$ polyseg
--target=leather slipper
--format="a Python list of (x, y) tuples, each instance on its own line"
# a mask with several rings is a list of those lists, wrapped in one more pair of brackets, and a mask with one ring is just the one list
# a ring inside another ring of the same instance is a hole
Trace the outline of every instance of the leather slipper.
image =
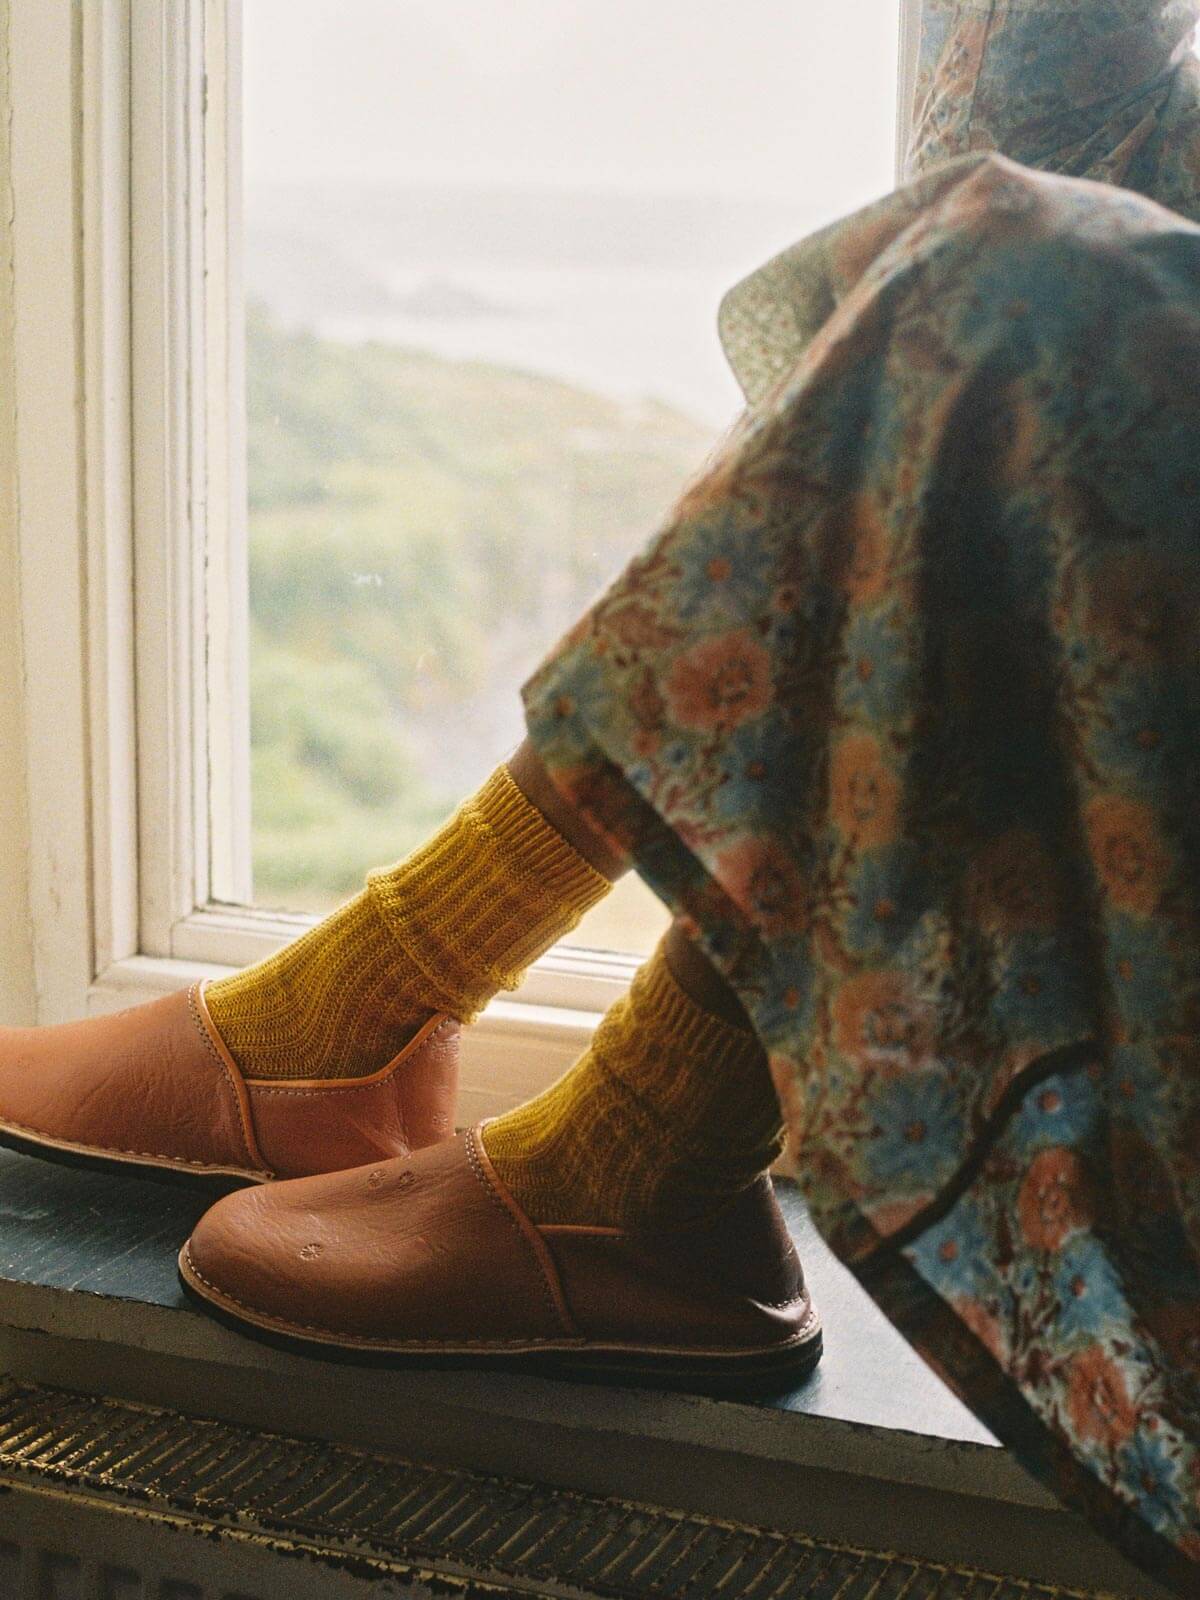
[(407, 1158), (230, 1195), (209, 1208), (180, 1255), (183, 1288), (206, 1310), (245, 1333), (310, 1354), (391, 1364), (484, 1364), (717, 1390), (778, 1389), (799, 1382), (815, 1365), (821, 1353), (820, 1325), (769, 1179), (761, 1178), (715, 1218), (687, 1227), (630, 1232), (600, 1227), (536, 1226), (500, 1181), (475, 1130)]
[(121, 1012), (71, 1023), (28, 1029), (0, 1028), (0, 1144), (65, 1162), (219, 1183), (222, 1187), (340, 1170), (366, 1162), (400, 1156), (453, 1135), (460, 1027), (452, 1018), (435, 1015), (390, 1063), (366, 1078), (253, 1080), (242, 1075), (209, 1016), (201, 983), (189, 989)]

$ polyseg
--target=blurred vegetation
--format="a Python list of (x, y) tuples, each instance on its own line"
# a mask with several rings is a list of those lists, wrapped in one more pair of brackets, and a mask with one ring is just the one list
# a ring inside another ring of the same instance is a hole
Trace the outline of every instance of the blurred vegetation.
[(354, 892), (368, 867), (394, 859), (415, 845), (515, 741), (518, 686), (558, 637), (659, 523), (712, 444), (710, 432), (661, 403), (626, 405), (545, 377), (373, 343), (349, 345), (281, 327), (257, 304), (248, 313), (247, 383), (249, 460), (253, 842), (256, 899), (260, 904), (318, 911)]

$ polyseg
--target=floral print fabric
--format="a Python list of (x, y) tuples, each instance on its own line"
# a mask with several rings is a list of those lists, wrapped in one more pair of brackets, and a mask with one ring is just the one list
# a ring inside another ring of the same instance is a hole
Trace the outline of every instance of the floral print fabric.
[(1195, 0), (923, 0), (918, 82), (907, 171), (913, 176), (967, 151), (996, 150), (1039, 169), (1131, 187), (1196, 220), (1200, 181), (1200, 64), (1192, 48), (1199, 7)]
[[(1192, 1594), (1200, 1571), (1200, 616), (1200, 236), (1197, 194), (1173, 211), (1119, 188), (1042, 173), (987, 152), (954, 153), (987, 130), (1029, 155), (1103, 148), (1132, 104), (1183, 107), (1173, 74), (1189, 4), (930, 5), (912, 183), (784, 254), (725, 299), (720, 329), (751, 406), (665, 525), (524, 688), (529, 732), (556, 781), (627, 853), (737, 988), (768, 1051), (815, 1221), (899, 1326), (1024, 1460), (1156, 1574)], [(1034, 82), (1042, 58), (1029, 44), (1035, 13), (1047, 62), (1081, 35), (1114, 37), (1103, 95), (1077, 80), (1065, 107)]]

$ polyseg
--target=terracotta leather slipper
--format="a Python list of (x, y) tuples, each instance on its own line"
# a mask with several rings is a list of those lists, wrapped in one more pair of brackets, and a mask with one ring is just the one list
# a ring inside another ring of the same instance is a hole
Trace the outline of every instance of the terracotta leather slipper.
[(716, 1390), (777, 1389), (796, 1383), (815, 1366), (821, 1351), (820, 1326), (769, 1179), (762, 1178), (715, 1221), (688, 1228), (632, 1234), (608, 1228), (535, 1226), (498, 1178), (475, 1130), (403, 1160), (232, 1194), (209, 1208), (180, 1254), (182, 1286), (205, 1310), (241, 1331), (305, 1353), (388, 1363), (496, 1365)]
[(52, 1159), (221, 1184), (250, 1183), (322, 1173), (398, 1156), (452, 1136), (454, 1125), (460, 1027), (453, 1019), (435, 1015), (394, 1059), (370, 1077), (347, 1079), (255, 1080), (243, 1076), (212, 1023), (200, 986), (115, 1014), (34, 1029), (0, 1028), (0, 1144)]

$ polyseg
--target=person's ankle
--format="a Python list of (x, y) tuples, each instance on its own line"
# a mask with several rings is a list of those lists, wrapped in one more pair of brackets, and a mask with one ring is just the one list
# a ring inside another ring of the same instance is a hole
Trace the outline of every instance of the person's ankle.
[(677, 985), (696, 1006), (734, 1028), (749, 1032), (752, 1026), (749, 1016), (736, 992), (706, 957), (677, 917), (672, 921), (663, 940), (662, 948), (667, 965)]
[(468, 1023), (499, 989), (516, 987), (528, 965), (571, 928), (610, 888), (609, 881), (574, 850), (501, 766), (429, 839), (402, 861), (369, 874), (363, 892), (303, 937), (258, 966), (213, 986), (213, 1020), (236, 1063), (250, 1077), (352, 1077), (368, 1075), (386, 1065), (432, 1012)]
[(363, 891), (296, 941), (262, 963), (206, 986), (205, 1000), (211, 1021), (241, 1071), (250, 1079), (295, 1078), (334, 1079), (369, 1076), (387, 1065), (408, 1045), (438, 1008), (422, 1000), (419, 969), (409, 964), (400, 972), (388, 932), (368, 895)]
[(484, 1127), (482, 1143), (499, 1176), (534, 1222), (543, 1225), (592, 1225), (636, 1230), (717, 1209), (769, 1167), (779, 1150), (783, 1123), (765, 1054), (756, 1036), (700, 1008), (677, 984), (661, 948), (637, 973), (631, 990), (601, 1020), (588, 1050), (565, 1076), (533, 1100)]

